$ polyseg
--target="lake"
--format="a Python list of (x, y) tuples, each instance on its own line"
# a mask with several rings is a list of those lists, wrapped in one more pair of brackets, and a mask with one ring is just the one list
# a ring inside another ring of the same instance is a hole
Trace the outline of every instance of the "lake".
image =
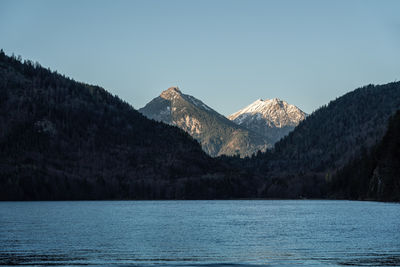
[(346, 201), (294, 200), (236, 200), (232, 201), (87, 201), (43, 202), (0, 202), (0, 265), (69, 265), (172, 266), (248, 266), (255, 265), (288, 266), (292, 265), (331, 266), (353, 265), (360, 266), (391, 266), (400, 265), (400, 204), (390, 203)]

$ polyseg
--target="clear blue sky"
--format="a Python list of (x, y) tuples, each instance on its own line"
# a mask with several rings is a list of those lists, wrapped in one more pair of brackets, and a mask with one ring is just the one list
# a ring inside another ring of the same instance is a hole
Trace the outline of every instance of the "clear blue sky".
[(308, 113), (349, 91), (369, 83), (379, 84), (400, 80), (400, 1), (337, 0), (327, 1), (225, 1), (221, 0), (205, 1), (170, 1), (166, 0), (120, 1), (36, 1), (0, 0), (0, 47), (8, 54), (15, 53), (80, 81), (100, 85), (130, 103), (136, 108), (140, 108), (166, 88), (177, 85), (186, 93), (197, 97), (224, 115), (228, 115), (259, 98), (280, 98), (298, 106)]

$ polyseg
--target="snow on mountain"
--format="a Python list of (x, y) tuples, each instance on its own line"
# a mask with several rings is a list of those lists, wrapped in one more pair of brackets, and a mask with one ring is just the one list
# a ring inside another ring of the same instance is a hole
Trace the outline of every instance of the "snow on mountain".
[(228, 119), (238, 124), (261, 134), (271, 139), (275, 142), (286, 135), (298, 125), (301, 121), (305, 119), (306, 115), (304, 112), (295, 106), (288, 103), (277, 98), (262, 100), (260, 98), (246, 107), (229, 116)]
[(139, 110), (142, 114), (151, 119), (164, 122), (179, 127), (188, 133), (200, 142), (204, 150), (209, 154), (213, 156), (222, 155), (234, 155), (239, 154), (242, 156), (251, 155), (259, 150), (263, 151), (272, 145), (271, 141), (259, 134), (249, 130), (231, 121), (208, 106), (198, 99), (192, 96), (184, 94), (176, 87), (172, 87), (162, 92), (160, 96), (155, 98), (144, 107)]

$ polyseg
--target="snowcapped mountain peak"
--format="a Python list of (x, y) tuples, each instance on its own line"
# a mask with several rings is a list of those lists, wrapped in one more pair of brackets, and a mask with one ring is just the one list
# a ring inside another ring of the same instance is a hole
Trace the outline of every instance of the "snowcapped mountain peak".
[(265, 99), (263, 102), (266, 104), (279, 104), (286, 103), (286, 102), (281, 100), (278, 98), (273, 98), (271, 99)]
[(285, 104), (288, 105), (287, 103), (277, 98), (272, 98), (274, 99), (268, 99), (262, 100), (264, 99), (258, 99), (246, 107), (233, 114), (228, 117), (230, 120), (234, 120), (239, 117), (243, 118), (249, 116), (247, 115), (259, 113), (262, 115), (266, 115), (267, 112), (273, 109), (273, 106), (276, 105), (284, 106)]
[[(292, 129), (299, 124), (299, 122), (305, 119), (306, 114), (297, 107), (277, 98), (261, 100), (260, 98), (244, 108), (229, 116), (228, 118), (238, 124), (273, 138), (279, 140), (282, 136), (279, 131), (287, 135), (288, 129)], [(275, 129), (285, 129), (282, 131)], [(271, 132), (275, 132), (272, 136)]]
[(306, 114), (298, 108), (296, 106), (288, 104), (288, 103), (277, 98), (273, 98), (271, 99), (264, 99), (266, 100), (259, 99), (252, 103), (246, 107), (231, 115), (228, 118), (238, 124), (242, 124), (246, 120), (250, 120), (259, 119), (263, 118), (269, 126), (277, 127), (280, 128), (286, 126), (296, 126), (299, 122), (305, 118)]

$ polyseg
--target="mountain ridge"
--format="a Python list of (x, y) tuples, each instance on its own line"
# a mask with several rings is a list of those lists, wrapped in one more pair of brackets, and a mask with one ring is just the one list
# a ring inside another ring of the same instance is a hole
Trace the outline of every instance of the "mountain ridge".
[(242, 156), (249, 156), (260, 150), (264, 152), (266, 148), (271, 147), (269, 140), (254, 132), (234, 123), (210, 107), (200, 100), (190, 95), (184, 94), (176, 87), (170, 87), (139, 110), (144, 115), (149, 118), (179, 127), (188, 133), (201, 143), (204, 150), (211, 156), (228, 155), (234, 155), (239, 154)]

